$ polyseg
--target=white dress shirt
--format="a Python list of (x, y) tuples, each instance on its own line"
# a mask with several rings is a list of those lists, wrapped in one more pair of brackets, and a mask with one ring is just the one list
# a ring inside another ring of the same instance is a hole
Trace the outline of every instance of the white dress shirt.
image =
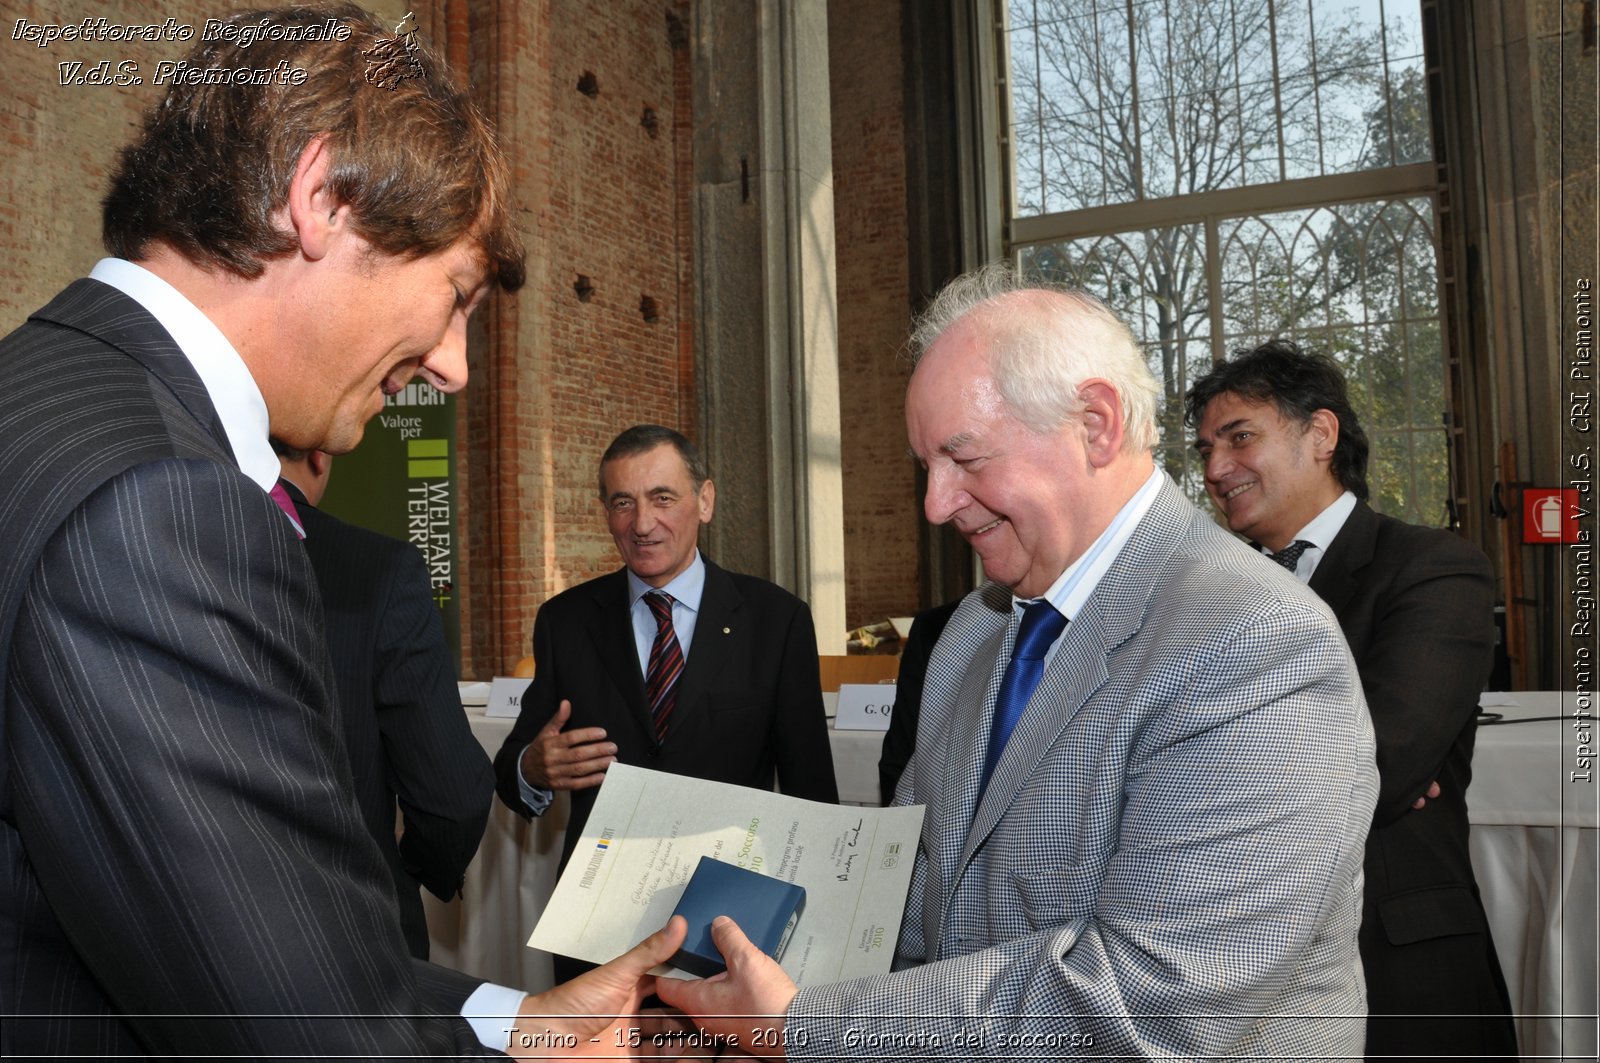
[[(1293, 537), (1290, 541), (1301, 540), (1309, 544), (1298, 559), (1294, 571), (1295, 577), (1303, 583), (1308, 583), (1326, 552), (1356, 506), (1357, 500), (1352, 492), (1345, 491)], [(1273, 552), (1262, 550), (1269, 558)]]
[[(1064, 570), (1043, 596), (1070, 622), (1088, 599), (1111, 566), (1152, 504), (1166, 475), (1157, 466), (1145, 482), (1116, 514), (1109, 525), (1081, 556)], [(1019, 624), (1022, 612), (1032, 601), (1013, 597), (1013, 626)], [(1044, 658), (1047, 667), (1060, 642), (1059, 635)]]

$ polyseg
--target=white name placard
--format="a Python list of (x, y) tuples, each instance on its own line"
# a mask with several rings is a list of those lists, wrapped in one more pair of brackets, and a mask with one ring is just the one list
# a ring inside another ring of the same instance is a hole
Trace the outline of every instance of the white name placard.
[(492, 682), (485, 712), (487, 717), (517, 718), (520, 713), (520, 699), (529, 687), (531, 680), (526, 678), (496, 676)]
[(838, 707), (834, 729), (844, 730), (887, 731), (897, 686), (892, 683), (874, 684), (842, 684), (839, 691)]

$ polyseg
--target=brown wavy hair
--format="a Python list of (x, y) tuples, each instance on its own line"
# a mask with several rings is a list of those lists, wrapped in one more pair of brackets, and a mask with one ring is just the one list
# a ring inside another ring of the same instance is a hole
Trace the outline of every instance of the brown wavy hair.
[[(152, 241), (163, 241), (198, 264), (249, 278), (259, 276), (266, 261), (293, 251), (295, 236), (273, 223), (272, 212), (284, 206), (299, 157), (314, 138), (325, 137), (331, 153), (332, 192), (352, 209), (354, 230), (382, 253), (414, 259), (442, 250), (470, 234), (482, 249), (491, 279), (508, 292), (524, 283), (524, 248), (515, 227), (507, 166), (490, 125), (436, 54), (416, 37), (401, 38), (355, 4), (336, 3), (243, 12), (220, 21), (228, 28), (200, 41), (186, 58), (191, 71), (302, 71), (261, 84), (188, 84), (179, 78), (145, 117), (141, 138), (123, 150), (103, 206), (103, 243), (113, 255), (138, 261)], [(297, 40), (331, 19), (350, 30), (345, 40)], [(391, 71), (408, 75), (398, 80), (374, 77), (375, 57), (394, 56), (397, 46), (405, 51)]]

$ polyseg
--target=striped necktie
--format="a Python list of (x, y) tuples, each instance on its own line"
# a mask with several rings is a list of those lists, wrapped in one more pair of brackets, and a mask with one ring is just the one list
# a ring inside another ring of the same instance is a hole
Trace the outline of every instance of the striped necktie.
[(645, 594), (645, 601), (656, 619), (657, 629), (650, 653), (645, 685), (646, 699), (649, 706), (658, 742), (664, 741), (670, 715), (675, 704), (675, 687), (684, 667), (684, 658), (675, 631), (672, 618), (673, 598), (663, 592), (653, 591)]

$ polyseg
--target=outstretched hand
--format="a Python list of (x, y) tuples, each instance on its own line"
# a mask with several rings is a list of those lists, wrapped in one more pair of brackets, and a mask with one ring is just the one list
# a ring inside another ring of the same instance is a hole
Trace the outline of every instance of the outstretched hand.
[(754, 1056), (776, 1059), (784, 1058), (783, 1017), (798, 988), (774, 960), (754, 945), (731, 918), (719, 916), (712, 922), (712, 939), (727, 963), (727, 971), (704, 980), (657, 979), (656, 993), (662, 1001), (694, 1018), (698, 1028), (728, 1039), (728, 1045)]
[(671, 1040), (662, 1041), (655, 1035), (682, 1025), (679, 1021), (666, 1015), (638, 1015), (641, 1001), (654, 990), (656, 979), (647, 972), (670, 958), (684, 942), (687, 924), (678, 916), (623, 955), (549, 991), (526, 997), (511, 1032), (507, 1052), (517, 1059), (543, 1059), (654, 1055), (658, 1043), (666, 1054), (679, 1055)]
[(571, 701), (563, 699), (550, 719), (525, 749), (520, 759), (521, 774), (529, 784), (540, 790), (577, 790), (597, 786), (604, 781), (605, 770), (616, 758), (617, 747), (606, 740), (606, 730), (598, 727), (579, 728), (569, 731), (562, 731), (571, 714)]

